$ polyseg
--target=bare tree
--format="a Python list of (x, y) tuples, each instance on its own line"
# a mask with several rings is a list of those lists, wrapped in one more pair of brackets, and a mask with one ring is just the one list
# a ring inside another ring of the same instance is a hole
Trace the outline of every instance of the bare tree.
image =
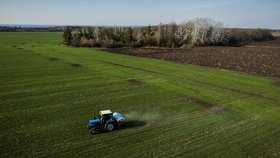
[(97, 42), (99, 42), (100, 38), (100, 36), (101, 30), (100, 32), (101, 28), (99, 27), (95, 27), (94, 32), (94, 37)]
[(191, 38), (190, 41), (190, 45), (195, 46), (200, 46), (212, 44), (219, 44), (226, 40), (226, 31), (225, 31), (222, 23), (214, 21), (214, 20), (207, 18), (198, 18), (189, 22), (190, 26), (191, 26), (189, 29), (191, 33), (190, 34)]

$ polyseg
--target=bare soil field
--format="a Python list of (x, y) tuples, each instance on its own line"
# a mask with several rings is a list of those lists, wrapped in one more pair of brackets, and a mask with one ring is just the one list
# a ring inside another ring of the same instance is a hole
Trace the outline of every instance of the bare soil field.
[(187, 48), (174, 49), (164, 48), (123, 48), (103, 49), (106, 51), (122, 54), (144, 57), (153, 58), (182, 63), (189, 64), (211, 67), (221, 69), (237, 71), (259, 75), (264, 76), (275, 77), (280, 78), (280, 40), (279, 36), (277, 40), (262, 42), (254, 42), (242, 47), (209, 47)]

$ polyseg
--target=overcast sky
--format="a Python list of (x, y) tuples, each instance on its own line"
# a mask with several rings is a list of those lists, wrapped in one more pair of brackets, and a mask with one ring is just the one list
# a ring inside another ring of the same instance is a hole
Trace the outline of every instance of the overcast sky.
[(143, 25), (165, 23), (174, 21), (178, 23), (199, 17), (208, 17), (223, 22), (227, 27), (266, 28), (280, 29), (280, 0), (196, 0), (0, 0), (0, 24), (32, 24), (55, 25)]

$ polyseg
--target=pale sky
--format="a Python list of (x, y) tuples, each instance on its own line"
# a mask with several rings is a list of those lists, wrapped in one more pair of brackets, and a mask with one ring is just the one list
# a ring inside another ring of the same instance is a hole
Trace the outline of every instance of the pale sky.
[(280, 0), (0, 0), (0, 24), (16, 24), (61, 25), (149, 25), (172, 22), (173, 21), (178, 23), (199, 17), (208, 17), (223, 22), (226, 27), (266, 28), (280, 29)]

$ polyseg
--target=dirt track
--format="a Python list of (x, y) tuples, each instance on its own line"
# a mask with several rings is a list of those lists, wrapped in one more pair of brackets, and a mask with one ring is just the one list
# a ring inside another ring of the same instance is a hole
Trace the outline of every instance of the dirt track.
[(249, 73), (259, 75), (265, 76), (276, 77), (280, 78), (280, 38), (279, 40), (264, 42), (255, 42), (243, 47), (203, 47), (193, 48), (175, 49), (153, 48), (123, 48), (105, 49), (106, 51), (123, 54), (160, 59), (182, 63), (198, 65), (217, 68), (222, 69), (231, 70)]

